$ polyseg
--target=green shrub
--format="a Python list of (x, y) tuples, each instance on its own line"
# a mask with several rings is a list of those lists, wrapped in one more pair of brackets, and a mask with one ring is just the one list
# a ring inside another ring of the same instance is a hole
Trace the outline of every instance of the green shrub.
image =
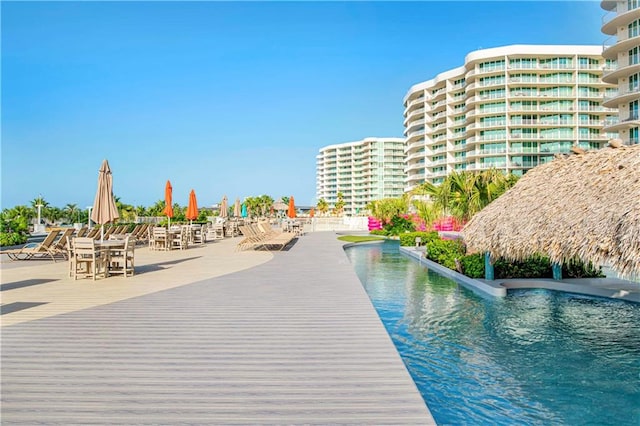
[(412, 232), (400, 234), (400, 246), (415, 246), (415, 241), (416, 237), (421, 237), (421, 245), (426, 245), (430, 241), (435, 239), (439, 239), (438, 233), (434, 231), (430, 232)]
[(9, 246), (20, 245), (26, 243), (28, 238), (26, 234), (14, 232), (0, 232), (0, 246), (4, 247)]
[[(470, 278), (484, 278), (485, 274), (484, 253), (478, 253), (465, 256), (466, 248), (461, 240), (444, 240), (440, 239), (437, 232), (416, 232), (400, 235), (401, 246), (415, 246), (415, 237), (420, 236), (426, 248), (426, 257), (431, 260), (452, 270), (460, 271)], [(495, 279), (525, 278), (553, 278), (552, 266), (549, 258), (541, 255), (535, 255), (523, 261), (512, 261), (502, 258), (497, 259), (494, 264), (494, 273)], [(591, 263), (586, 263), (578, 259), (574, 259), (562, 265), (562, 272), (563, 278), (600, 278), (605, 276), (602, 272), (602, 268), (596, 267)]]
[(5, 209), (0, 213), (0, 246), (12, 246), (26, 243), (29, 235), (28, 230), (28, 219), (18, 214), (15, 210)]
[(497, 260), (494, 265), (494, 274), (496, 279), (521, 278), (552, 278), (553, 276), (550, 262), (548, 258), (540, 255), (536, 255), (531, 257), (524, 261), (511, 261), (501, 258)]
[(378, 230), (370, 230), (369, 233), (373, 235), (380, 235), (385, 236), (387, 235), (385, 230), (384, 229), (380, 229)]
[(578, 259), (574, 259), (562, 265), (562, 272), (563, 278), (601, 278), (606, 276), (602, 272), (602, 267), (596, 267), (590, 262), (586, 263)]
[(465, 248), (461, 241), (457, 240), (449, 240), (435, 239), (426, 243), (426, 257), (431, 260), (436, 262), (452, 270), (457, 270), (456, 263), (456, 259), (460, 261), (465, 254)]
[(383, 225), (383, 228), (386, 232), (386, 236), (398, 236), (405, 233), (415, 231), (415, 224), (409, 219), (405, 218), (401, 216), (394, 216), (389, 223)]
[(484, 278), (485, 272), (484, 255), (480, 253), (475, 253), (477, 254), (467, 255), (461, 258), (460, 261), (464, 275), (465, 275), (471, 278)]

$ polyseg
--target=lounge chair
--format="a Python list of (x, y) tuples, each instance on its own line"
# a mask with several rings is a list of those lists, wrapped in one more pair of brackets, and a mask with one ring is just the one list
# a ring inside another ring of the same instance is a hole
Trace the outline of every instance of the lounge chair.
[(51, 245), (51, 250), (55, 257), (59, 255), (66, 259), (68, 255), (68, 248), (67, 250), (68, 239), (71, 238), (75, 231), (75, 228), (67, 228), (55, 242)]
[(244, 234), (245, 238), (239, 242), (237, 248), (243, 250), (250, 248), (256, 249), (261, 247), (267, 250), (274, 247), (279, 247), (279, 250), (281, 250), (297, 237), (295, 234), (286, 232), (280, 233), (272, 230), (268, 232), (254, 225), (246, 225), (244, 226), (240, 226), (240, 231)]
[(40, 258), (49, 256), (55, 262), (55, 255), (58, 254), (53, 247), (56, 240), (60, 234), (61, 230), (52, 230), (41, 243), (28, 243), (20, 249), (13, 249), (0, 251), (0, 254), (5, 254), (12, 260), (26, 260)]
[(95, 227), (91, 229), (90, 229), (86, 235), (85, 236), (85, 237), (90, 238), (97, 239), (95, 238), (100, 238), (100, 227)]

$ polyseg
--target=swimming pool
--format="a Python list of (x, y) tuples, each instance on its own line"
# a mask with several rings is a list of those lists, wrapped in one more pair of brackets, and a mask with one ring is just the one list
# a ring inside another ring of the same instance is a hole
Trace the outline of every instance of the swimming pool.
[(544, 290), (521, 290), (510, 292), (506, 298), (484, 298), (431, 271), (416, 261), (399, 253), (397, 241), (349, 247), (346, 252), (405, 363), (438, 424), (491, 424), (640, 425), (640, 304), (602, 299)]

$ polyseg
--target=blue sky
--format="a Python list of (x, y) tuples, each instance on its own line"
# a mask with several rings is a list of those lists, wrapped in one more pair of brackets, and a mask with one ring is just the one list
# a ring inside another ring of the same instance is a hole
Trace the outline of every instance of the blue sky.
[(100, 164), (107, 157), (114, 175), (114, 192), (124, 203), (148, 206), (163, 198), (165, 182), (171, 180), (175, 202), (186, 206), (190, 189), (195, 189), (200, 206), (218, 203), (224, 194), (230, 199), (267, 194), (275, 198), (293, 195), (300, 206), (315, 203), (315, 158), (320, 147), (371, 137), (402, 137), (403, 98), (411, 86), (462, 64), (470, 51), (512, 44), (602, 44), (606, 37), (599, 31), (604, 12), (597, 1), (559, 2), (452, 1), (439, 2), (1, 2), (2, 45), (2, 94), (1, 197), (2, 209), (28, 203), (40, 194), (54, 207), (74, 203), (85, 208), (93, 203)]

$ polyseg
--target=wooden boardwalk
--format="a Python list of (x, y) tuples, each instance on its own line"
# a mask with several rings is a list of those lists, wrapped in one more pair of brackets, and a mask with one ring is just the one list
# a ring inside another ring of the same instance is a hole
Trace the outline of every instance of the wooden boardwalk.
[[(2, 327), (1, 417), (2, 425), (23, 424), (155, 424), (399, 424), (431, 424), (435, 423), (333, 232), (318, 232), (302, 236), (290, 250), (276, 253), (272, 260), (249, 269), (90, 308)], [(193, 268), (187, 261), (178, 267)], [(200, 262), (197, 268), (206, 268), (207, 262)], [(122, 286), (132, 284), (122, 278)]]

